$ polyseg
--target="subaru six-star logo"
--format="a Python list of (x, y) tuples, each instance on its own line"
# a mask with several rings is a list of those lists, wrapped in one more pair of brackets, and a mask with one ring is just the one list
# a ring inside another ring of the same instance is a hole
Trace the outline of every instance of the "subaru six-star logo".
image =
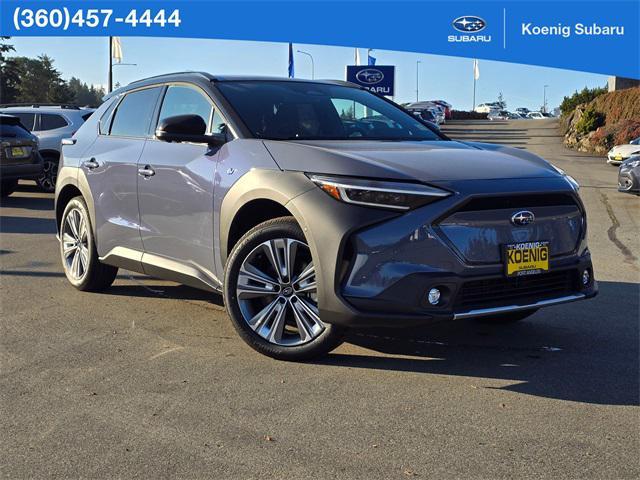
[(483, 30), (486, 26), (486, 22), (482, 18), (475, 16), (464, 16), (456, 18), (452, 23), (452, 26), (457, 30), (465, 33), (472, 32), (479, 32)]
[(376, 69), (366, 69), (360, 71), (356, 74), (356, 78), (361, 82), (365, 84), (371, 84), (369, 85), (375, 84), (381, 82), (384, 78), (384, 74), (380, 70)]
[(530, 211), (519, 211), (512, 215), (511, 220), (511, 224), (518, 226), (524, 226), (533, 223), (535, 219), (535, 215)]

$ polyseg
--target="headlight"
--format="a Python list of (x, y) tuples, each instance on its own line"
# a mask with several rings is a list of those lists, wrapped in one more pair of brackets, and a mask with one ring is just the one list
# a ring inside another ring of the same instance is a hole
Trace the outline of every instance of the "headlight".
[(580, 185), (578, 181), (573, 177), (560, 168), (552, 164), (550, 165), (569, 182), (574, 189), (575, 191), (579, 191), (580, 187)]
[(421, 184), (371, 180), (342, 177), (331, 177), (319, 175), (309, 174), (309, 178), (328, 194), (337, 200), (352, 204), (398, 210), (407, 210), (428, 204), (445, 197), (450, 196), (451, 192)]

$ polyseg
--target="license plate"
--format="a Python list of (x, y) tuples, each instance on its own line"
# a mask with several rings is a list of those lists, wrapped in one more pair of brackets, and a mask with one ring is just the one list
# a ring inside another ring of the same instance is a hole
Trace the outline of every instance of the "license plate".
[(505, 272), (508, 277), (514, 277), (526, 275), (542, 273), (549, 270), (549, 241), (537, 241), (535, 242), (526, 242), (507, 244), (503, 247), (504, 256)]
[(11, 150), (11, 156), (14, 157), (18, 157), (16, 158), (27, 156), (26, 148), (22, 147), (12, 147)]
[(622, 160), (622, 156), (621, 155), (617, 155), (613, 158), (616, 160), (620, 161)]

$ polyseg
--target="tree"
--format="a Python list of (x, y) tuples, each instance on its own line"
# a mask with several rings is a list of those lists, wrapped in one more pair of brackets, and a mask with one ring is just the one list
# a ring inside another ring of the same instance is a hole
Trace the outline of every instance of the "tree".
[(561, 112), (564, 117), (569, 114), (580, 104), (587, 103), (589, 102), (598, 96), (608, 91), (606, 87), (598, 87), (591, 89), (586, 87), (580, 92), (576, 91), (573, 95), (564, 97), (560, 107)]
[(18, 68), (16, 63), (13, 59), (6, 56), (9, 52), (15, 51), (15, 47), (7, 42), (10, 37), (1, 36), (0, 39), (0, 103), (11, 103), (15, 102), (18, 94), (17, 84), (18, 86), (20, 79)]
[(73, 95), (73, 103), (82, 106), (96, 106), (102, 103), (102, 98), (105, 94), (103, 87), (96, 87), (93, 85), (89, 86), (76, 77), (72, 77), (67, 83), (68, 86)]
[(507, 106), (507, 104), (505, 100), (504, 101), (503, 93), (501, 92), (499, 92), (498, 99), (496, 103), (497, 107), (498, 105), (501, 110), (506, 110)]
[(46, 55), (41, 55), (35, 59), (24, 57), (16, 57), (15, 60), (17, 62), (20, 75), (20, 81), (18, 85), (18, 92), (17, 101), (26, 103), (30, 102), (37, 103), (70, 103), (73, 99), (73, 93), (61, 77), (60, 73), (53, 65), (53, 60)]

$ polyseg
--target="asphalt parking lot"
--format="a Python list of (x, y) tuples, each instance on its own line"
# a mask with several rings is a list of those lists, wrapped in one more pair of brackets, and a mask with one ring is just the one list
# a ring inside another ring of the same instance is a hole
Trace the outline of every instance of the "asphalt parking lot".
[(502, 143), (541, 154), (578, 179), (589, 216), (589, 240), (601, 293), (596, 299), (547, 309), (516, 325), (501, 326), (462, 321), (405, 330), (366, 330), (352, 332), (347, 343), (322, 360), (304, 364), (277, 362), (253, 352), (238, 338), (224, 312), (221, 297), (121, 270), (114, 287), (101, 294), (80, 293), (67, 284), (59, 264), (52, 196), (38, 193), (29, 185), (2, 202), (0, 210), (0, 314), (0, 476), (13, 479), (34, 477), (284, 479), (320, 478), (357, 479), (430, 478), (638, 478), (640, 474), (639, 344), (640, 248), (640, 199), (616, 191), (617, 168), (605, 165), (604, 159), (564, 149), (554, 120), (524, 121), (452, 123), (444, 131), (454, 138)]

